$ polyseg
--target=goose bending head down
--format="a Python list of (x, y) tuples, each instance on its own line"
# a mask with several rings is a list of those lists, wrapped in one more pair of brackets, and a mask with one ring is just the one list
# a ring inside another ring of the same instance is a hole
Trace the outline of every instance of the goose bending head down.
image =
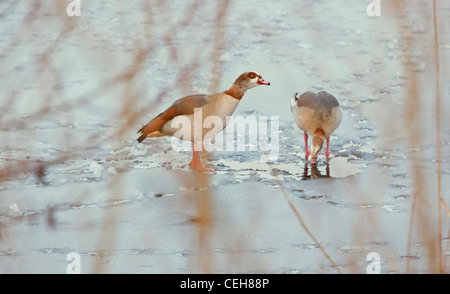
[[(318, 155), (322, 148), (325, 139), (327, 143), (327, 145), (325, 154), (328, 159), (330, 154), (329, 147), (330, 136), (340, 124), (342, 120), (342, 112), (338, 100), (332, 95), (325, 91), (323, 91), (316, 93), (308, 91), (299, 96), (296, 92), (291, 99), (291, 109), (296, 123), (299, 128), (304, 131), (305, 149), (305, 159), (306, 161), (311, 154), (311, 163), (315, 163)], [(311, 147), (311, 152), (308, 151), (308, 134), (313, 136)]]

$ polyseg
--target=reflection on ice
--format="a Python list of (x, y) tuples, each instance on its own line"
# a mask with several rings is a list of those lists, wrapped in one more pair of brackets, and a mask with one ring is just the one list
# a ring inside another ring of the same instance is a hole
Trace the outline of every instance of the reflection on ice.
[(349, 162), (347, 158), (343, 157), (333, 157), (328, 160), (323, 164), (313, 164), (305, 163), (303, 177), (301, 177), (305, 180), (311, 178), (344, 178), (355, 175), (362, 172), (361, 170), (362, 164), (352, 163), (354, 162)]

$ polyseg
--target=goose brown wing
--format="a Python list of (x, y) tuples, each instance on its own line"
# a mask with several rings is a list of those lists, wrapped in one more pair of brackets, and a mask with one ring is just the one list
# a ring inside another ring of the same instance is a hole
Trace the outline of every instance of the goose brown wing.
[(146, 125), (137, 132), (142, 134), (137, 140), (139, 143), (143, 141), (149, 135), (154, 132), (160, 131), (164, 124), (172, 119), (177, 116), (182, 115), (186, 115), (193, 114), (195, 108), (199, 108), (203, 106), (208, 103), (208, 95), (199, 94), (193, 95), (182, 98), (176, 101), (168, 108), (153, 119)]

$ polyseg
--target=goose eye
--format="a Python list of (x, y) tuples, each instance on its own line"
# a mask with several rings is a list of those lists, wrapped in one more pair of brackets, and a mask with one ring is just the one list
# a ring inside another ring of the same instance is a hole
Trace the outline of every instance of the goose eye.
[(249, 73), (248, 76), (250, 79), (254, 79), (256, 76), (256, 74), (254, 73)]

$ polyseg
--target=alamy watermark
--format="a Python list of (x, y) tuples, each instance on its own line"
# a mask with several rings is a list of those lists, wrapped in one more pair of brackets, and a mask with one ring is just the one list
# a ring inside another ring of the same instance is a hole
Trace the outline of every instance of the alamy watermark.
[(261, 151), (261, 161), (277, 161), (279, 153), (279, 116), (258, 116), (250, 115), (245, 117), (241, 116), (228, 116), (224, 119), (218, 116), (211, 115), (203, 117), (201, 108), (195, 108), (192, 120), (185, 116), (178, 116), (173, 119), (171, 123), (171, 128), (175, 130), (171, 142), (172, 148), (176, 151), (187, 151), (191, 150), (191, 141), (196, 142), (198, 151), (205, 150), (209, 152), (216, 151)]
[(70, 1), (70, 2), (67, 6), (66, 11), (67, 15), (71, 17), (76, 16), (81, 16), (81, 0), (72, 0), (74, 1)]
[(381, 0), (374, 0), (367, 5), (366, 12), (368, 16), (381, 16)]
[(379, 253), (377, 252), (371, 252), (367, 254), (366, 259), (369, 263), (366, 268), (366, 273), (369, 274), (380, 274), (381, 272), (381, 257)]
[(80, 274), (81, 272), (81, 257), (79, 253), (75, 252), (71, 252), (67, 254), (66, 259), (67, 261), (71, 261), (70, 262), (66, 267), (66, 273), (69, 274)]

